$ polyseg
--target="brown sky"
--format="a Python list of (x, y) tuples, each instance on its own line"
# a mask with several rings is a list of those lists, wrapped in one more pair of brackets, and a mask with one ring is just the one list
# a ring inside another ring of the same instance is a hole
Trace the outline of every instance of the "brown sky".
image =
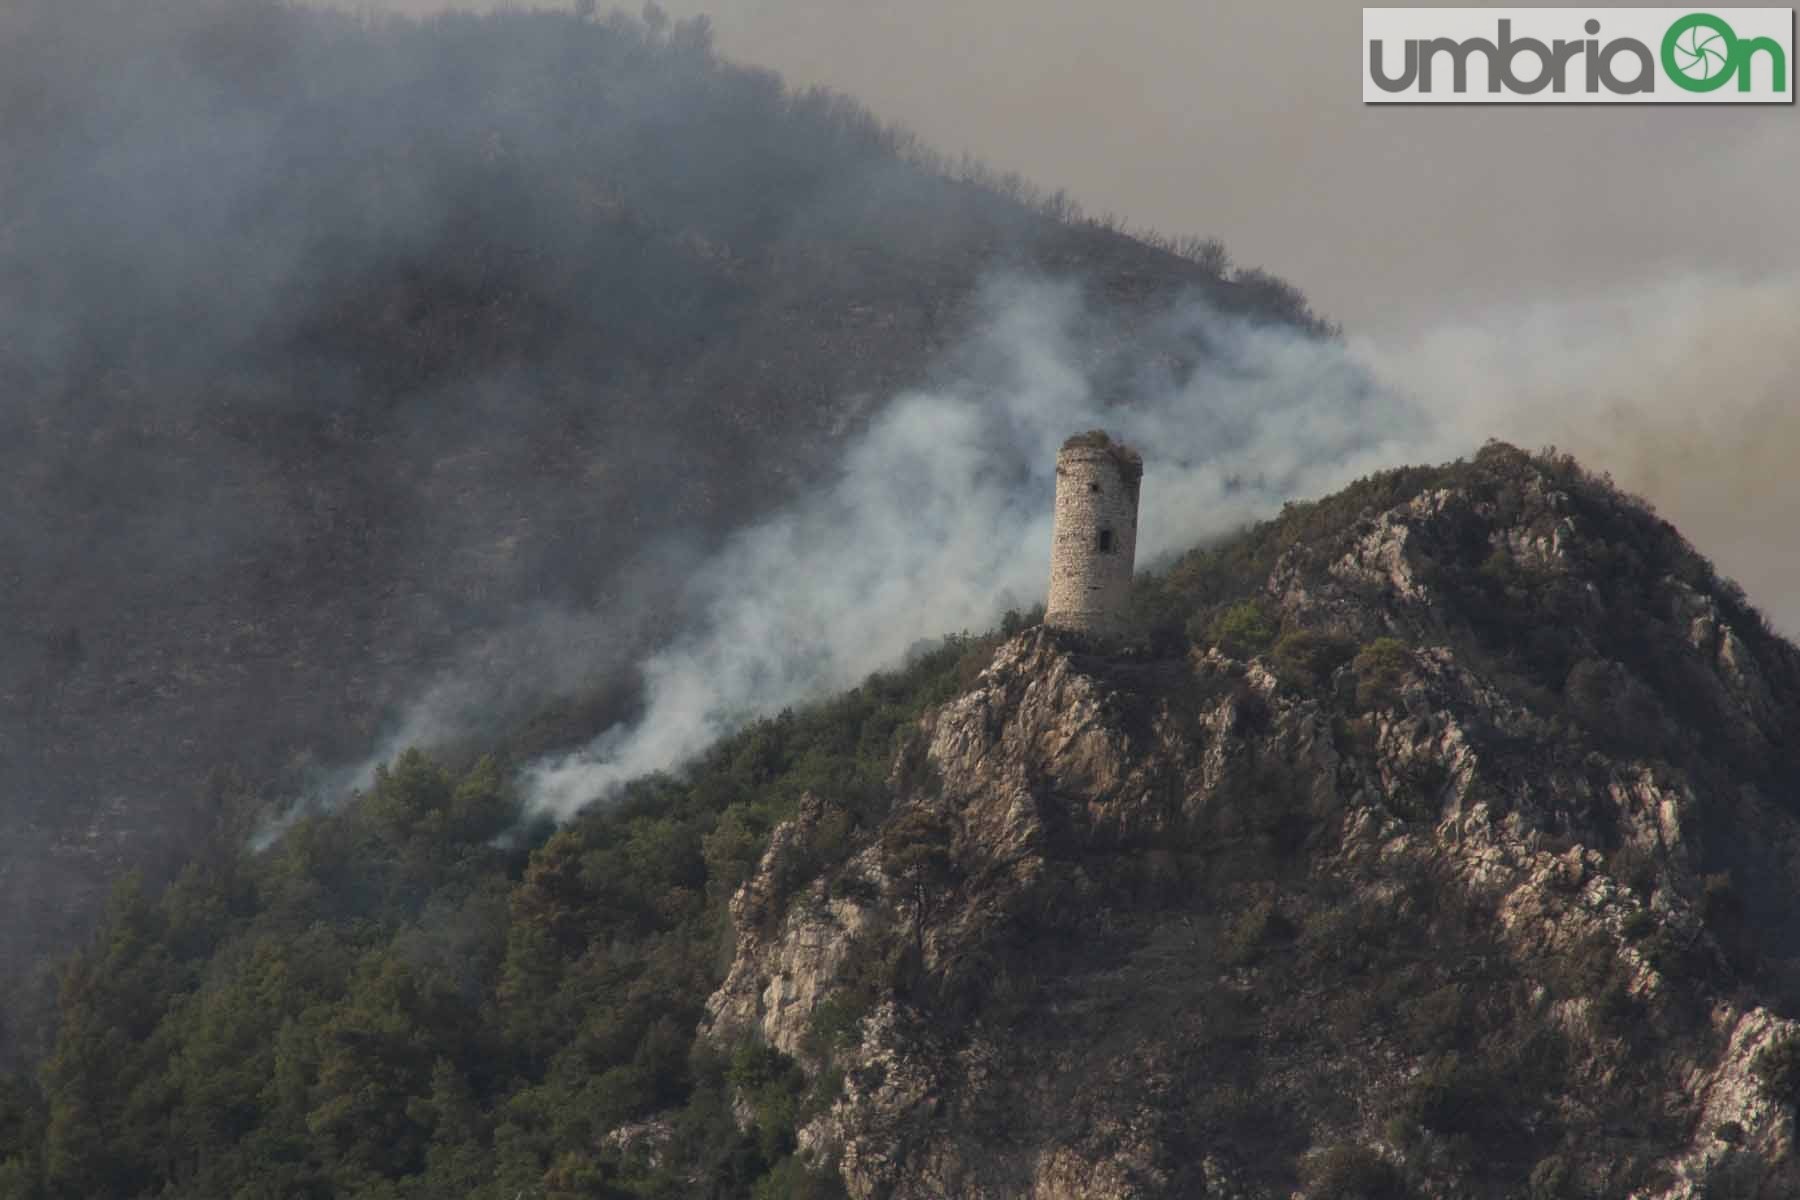
[[(1239, 263), (1264, 266), (1299, 284), (1322, 312), (1345, 323), (1353, 349), (1452, 419), (1472, 447), (1491, 434), (1534, 447), (1555, 442), (1650, 498), (1791, 632), (1800, 624), (1800, 381), (1800, 115), (1793, 106), (1364, 107), (1359, 87), (1360, 6), (1312, 2), (1209, 4), (1180, 0), (662, 0), (674, 16), (709, 13), (723, 54), (847, 91), (952, 155), (964, 150), (1145, 227), (1221, 237)], [(444, 0), (375, 0), (373, 7), (418, 12), (446, 6)]]

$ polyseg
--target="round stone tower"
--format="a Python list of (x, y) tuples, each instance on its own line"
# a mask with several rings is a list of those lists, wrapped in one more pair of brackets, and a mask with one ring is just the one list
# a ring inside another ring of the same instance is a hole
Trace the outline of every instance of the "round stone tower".
[(1115, 634), (1123, 629), (1133, 570), (1142, 461), (1139, 454), (1098, 430), (1070, 437), (1057, 458), (1053, 537), (1049, 593), (1045, 624), (1095, 635)]

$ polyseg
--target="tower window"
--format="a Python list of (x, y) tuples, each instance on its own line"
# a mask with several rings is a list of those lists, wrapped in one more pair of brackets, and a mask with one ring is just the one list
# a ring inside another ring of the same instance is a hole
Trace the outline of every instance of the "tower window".
[(1099, 493), (1101, 490), (1101, 485), (1097, 482), (1089, 482), (1088, 487), (1088, 491), (1091, 493)]
[(1102, 529), (1098, 531), (1097, 551), (1101, 553), (1111, 553), (1114, 549), (1113, 531), (1109, 529)]

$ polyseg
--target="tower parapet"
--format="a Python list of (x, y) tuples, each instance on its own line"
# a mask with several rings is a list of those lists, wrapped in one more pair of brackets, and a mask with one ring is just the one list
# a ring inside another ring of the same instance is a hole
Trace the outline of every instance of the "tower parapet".
[(1050, 626), (1095, 635), (1115, 634), (1123, 630), (1133, 574), (1140, 485), (1143, 469), (1141, 456), (1100, 429), (1068, 438), (1059, 452), (1057, 463), (1050, 583), (1045, 622)]

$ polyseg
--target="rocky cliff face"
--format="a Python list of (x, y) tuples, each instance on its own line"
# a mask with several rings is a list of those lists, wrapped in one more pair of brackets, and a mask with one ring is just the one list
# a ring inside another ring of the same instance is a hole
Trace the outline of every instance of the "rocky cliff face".
[(1367, 505), (1280, 549), (1250, 603), (1280, 639), (1199, 638), (1180, 652), (1096, 648), (1038, 629), (1004, 643), (975, 688), (929, 715), (894, 767), (892, 812), (836, 858), (816, 852), (835, 813), (832, 796), (810, 795), (732, 902), (737, 950), (703, 1032), (721, 1048), (761, 1041), (796, 1059), (815, 1086), (797, 1141), (855, 1197), (1452, 1196), (1767, 1196), (1800, 1194), (1791, 1102), (1767, 1065), (1799, 1030), (1786, 980), (1800, 837), (1786, 761), (1795, 711), (1795, 658), (1667, 527), (1625, 497), (1556, 463), (1499, 447), (1386, 507)]

